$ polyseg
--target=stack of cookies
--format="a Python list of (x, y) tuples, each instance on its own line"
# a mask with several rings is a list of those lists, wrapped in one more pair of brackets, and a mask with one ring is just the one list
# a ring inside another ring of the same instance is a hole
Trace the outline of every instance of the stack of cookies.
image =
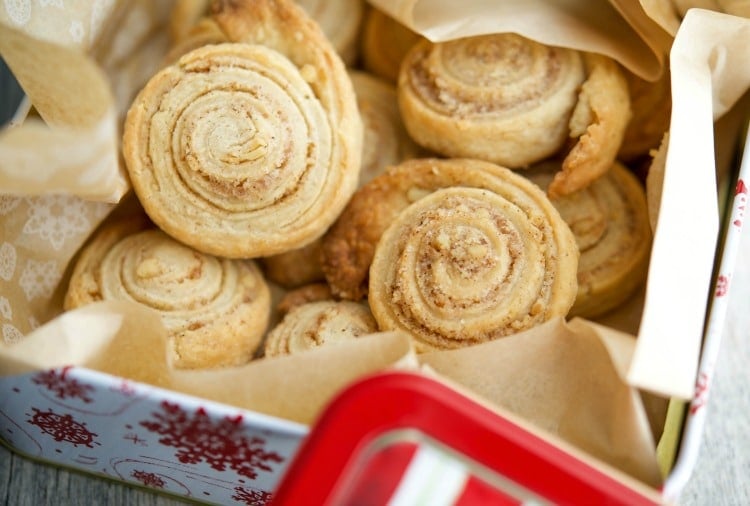
[[(645, 280), (651, 238), (643, 186), (624, 163), (637, 166), (659, 142), (668, 122), (668, 99), (649, 99), (665, 87), (640, 81), (607, 57), (544, 45), (510, 33), (432, 43), (362, 1), (222, 0), (176, 1), (169, 28), (173, 44), (161, 70), (148, 81), (133, 102), (124, 125), (123, 154), (141, 213), (137, 218), (110, 220), (81, 252), (66, 295), (66, 310), (98, 300), (121, 299), (136, 301), (159, 311), (170, 334), (172, 366), (182, 368), (236, 366), (258, 357), (290, 353), (379, 331), (400, 329), (412, 336), (417, 351), (458, 348), (508, 336), (554, 318), (575, 315), (594, 318), (621, 305)], [(271, 292), (283, 294), (280, 306), (272, 303)]]

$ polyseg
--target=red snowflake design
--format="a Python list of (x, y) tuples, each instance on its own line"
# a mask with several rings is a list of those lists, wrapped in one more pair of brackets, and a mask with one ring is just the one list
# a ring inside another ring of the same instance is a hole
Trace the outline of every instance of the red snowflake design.
[(123, 380), (118, 387), (112, 389), (116, 392), (126, 397), (132, 397), (136, 395), (136, 389), (132, 386), (130, 382), (126, 380)]
[(748, 190), (747, 187), (742, 179), (738, 179), (735, 190), (735, 195), (744, 194), (748, 194)]
[(234, 488), (235, 494), (231, 498), (237, 501), (241, 502), (249, 506), (262, 506), (269, 504), (272, 496), (271, 493), (259, 490), (249, 489), (239, 486)]
[(707, 400), (710, 383), (710, 378), (706, 372), (701, 372), (697, 380), (695, 387), (695, 392), (694, 397), (691, 403), (690, 410), (691, 414), (695, 414), (697, 412), (706, 404)]
[(218, 421), (213, 421), (201, 407), (191, 416), (178, 405), (163, 401), (161, 405), (163, 413), (153, 412), (154, 421), (144, 421), (139, 424), (152, 432), (162, 435), (159, 443), (179, 449), (175, 455), (180, 462), (188, 464), (195, 464), (205, 461), (215, 470), (222, 471), (228, 467), (242, 476), (252, 479), (257, 478), (257, 470), (272, 471), (271, 463), (283, 463), (283, 458), (275, 452), (269, 452), (264, 449), (265, 439), (244, 436), (241, 424), (242, 416), (226, 417)]
[(93, 440), (98, 434), (92, 432), (87, 429), (85, 423), (78, 422), (69, 414), (62, 415), (54, 412), (51, 410), (43, 412), (36, 408), (32, 408), (35, 413), (27, 422), (40, 428), (42, 432), (51, 435), (55, 441), (60, 442), (64, 441), (71, 443), (76, 447), (82, 445), (91, 448), (95, 445), (100, 445)]
[(87, 394), (95, 390), (91, 385), (81, 384), (76, 379), (66, 377), (70, 367), (65, 367), (60, 370), (52, 369), (38, 374), (32, 378), (33, 383), (44, 387), (55, 395), (58, 399), (77, 398), (86, 403), (90, 403), (94, 400)]
[(715, 297), (721, 297), (726, 295), (728, 291), (729, 284), (729, 280), (728, 276), (724, 275), (720, 275), (717, 279), (715, 293)]
[(123, 435), (123, 439), (131, 441), (134, 445), (142, 446), (143, 447), (147, 446), (147, 441), (144, 439), (139, 438), (137, 434), (135, 433), (129, 433), (124, 436)]
[(748, 193), (747, 187), (742, 179), (739, 179), (736, 186), (735, 191), (735, 197), (739, 196), (739, 200), (740, 204), (738, 207), (738, 218), (733, 221), (733, 224), (738, 227), (741, 227), (743, 222), (745, 207), (746, 196)]
[(136, 470), (131, 473), (131, 477), (138, 481), (144, 485), (150, 487), (163, 489), (166, 484), (164, 480), (157, 474), (138, 470)]

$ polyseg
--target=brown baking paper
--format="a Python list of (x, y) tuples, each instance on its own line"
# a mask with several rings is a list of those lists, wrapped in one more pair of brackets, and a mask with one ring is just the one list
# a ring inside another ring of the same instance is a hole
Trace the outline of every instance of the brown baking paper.
[(406, 334), (399, 332), (382, 332), (293, 355), (257, 360), (245, 366), (218, 370), (198, 371), (172, 371), (172, 389), (310, 425), (335, 394), (357, 379), (369, 374), (395, 368), (417, 370), (418, 364), (411, 341)]
[(11, 375), (72, 365), (84, 367), (161, 387), (170, 387), (169, 369), (167, 363), (167, 336), (158, 313), (132, 302), (107, 302), (93, 304), (67, 312), (34, 330), (15, 343), (0, 342), (0, 375)]
[(603, 54), (611, 57), (644, 79), (655, 80), (661, 75), (665, 57), (671, 42), (667, 34), (646, 15), (637, 3), (626, 0), (609, 1), (605, 0), (520, 0), (499, 2), (494, 0), (467, 0), (460, 2), (449, 0), (369, 0), (372, 4), (434, 42), (484, 34), (513, 32), (542, 43)]
[[(154, 35), (168, 14), (169, 2), (158, 2), (160, 10), (147, 0), (130, 1), (67, 2), (64, 9), (57, 3), (6, 2), (0, 6), (0, 52), (28, 96), (37, 115), (0, 130), (0, 319), (0, 337), (7, 343), (13, 342), (62, 311), (56, 291), (71, 259), (89, 235), (112, 210), (129, 188), (119, 156), (121, 118), (134, 94), (156, 68), (167, 48)], [(111, 83), (116, 83), (117, 101), (113, 95)]]
[(658, 486), (662, 480), (656, 458), (655, 447), (647, 414), (637, 390), (627, 384), (625, 378), (635, 344), (633, 337), (581, 319), (575, 319), (568, 323), (559, 318), (534, 328), (499, 340), (459, 350), (433, 352), (420, 355), (420, 361), (442, 375), (474, 392), (494, 404), (510, 411), (540, 428), (652, 486)]
[(696, 8), (715, 11), (741, 17), (750, 17), (750, 3), (746, 0), (640, 0), (640, 4), (649, 17), (651, 18), (667, 32), (673, 36), (677, 33), (683, 18), (685, 17), (689, 9)]
[[(19, 12), (19, 3), (6, 3), (0, 9), (0, 53), (16, 77), (41, 118), (32, 118), (20, 125), (0, 132), (0, 193), (17, 195), (38, 195), (48, 193), (63, 193), (115, 203), (127, 189), (125, 176), (118, 162), (118, 131), (112, 95), (105, 74), (82, 49), (67, 42), (43, 40), (34, 36), (43, 31), (38, 28), (43, 14)], [(77, 18), (70, 26), (83, 28), (83, 21)], [(74, 11), (68, 11), (69, 17), (76, 17)], [(51, 25), (49, 34), (57, 33)]]
[(70, 2), (53, 1), (36, 3), (29, 1), (6, 2), (0, 6), (0, 53), (20, 83), (39, 117), (30, 118), (20, 125), (0, 131), (0, 194), (19, 196), (62, 193), (92, 200), (116, 203), (130, 187), (119, 155), (120, 125), (134, 95), (159, 66), (167, 47), (167, 35), (160, 28), (167, 18), (172, 2), (98, 0), (94, 2), (77, 0)]

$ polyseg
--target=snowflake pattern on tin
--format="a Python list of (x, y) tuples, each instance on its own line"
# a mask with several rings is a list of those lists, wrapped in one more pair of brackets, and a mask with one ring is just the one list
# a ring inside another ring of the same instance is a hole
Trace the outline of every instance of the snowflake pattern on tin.
[(719, 275), (716, 282), (715, 295), (717, 297), (721, 297), (726, 295), (728, 291), (729, 285), (729, 280), (728, 276), (724, 275)]
[(147, 445), (147, 440), (143, 439), (142, 439), (135, 433), (127, 433), (124, 437), (123, 435), (123, 440), (131, 441), (133, 445), (141, 446), (142, 447), (146, 447)]
[(6, 281), (10, 281), (14, 275), (17, 259), (17, 255), (15, 247), (11, 244), (5, 241), (0, 247), (0, 278)]
[(696, 382), (694, 395), (690, 405), (690, 411), (693, 415), (706, 405), (710, 383), (710, 379), (707, 373), (705, 371), (700, 372)]
[(154, 473), (139, 470), (135, 470), (131, 473), (131, 477), (147, 487), (163, 489), (167, 483), (158, 475)]
[(158, 443), (178, 449), (175, 456), (181, 463), (194, 464), (205, 462), (214, 470), (222, 471), (228, 468), (249, 479), (256, 479), (258, 470), (273, 472), (272, 464), (283, 462), (283, 458), (275, 452), (265, 451), (265, 440), (257, 437), (248, 437), (243, 434), (242, 416), (226, 417), (218, 421), (213, 421), (204, 408), (198, 408), (194, 414), (188, 414), (177, 404), (164, 401), (160, 404), (162, 412), (152, 412), (153, 420), (139, 422), (149, 431), (161, 435)]
[(53, 260), (41, 262), (29, 259), (26, 263), (20, 277), (19, 284), (25, 294), (28, 301), (38, 297), (49, 296), (53, 291), (59, 280), (61, 274), (58, 272), (57, 263)]
[(733, 221), (733, 225), (740, 227), (742, 226), (746, 204), (748, 189), (743, 180), (739, 179), (736, 186), (735, 191), (735, 198), (739, 200), (739, 204), (737, 208), (737, 218)]
[(249, 506), (263, 506), (270, 503), (272, 495), (271, 493), (259, 490), (249, 489), (239, 486), (234, 489), (235, 493), (231, 498)]
[(64, 442), (71, 443), (74, 447), (83, 446), (92, 448), (96, 445), (101, 445), (94, 440), (98, 434), (92, 432), (86, 428), (86, 423), (76, 421), (70, 414), (60, 414), (56, 413), (52, 410), (42, 411), (36, 408), (31, 409), (35, 412), (27, 422), (38, 427), (42, 432), (51, 436), (57, 442)]
[(93, 386), (80, 383), (74, 378), (70, 378), (66, 375), (71, 368), (67, 367), (60, 370), (54, 369), (38, 373), (32, 378), (32, 382), (45, 388), (49, 391), (56, 397), (61, 400), (70, 399), (79, 399), (86, 403), (90, 403), (94, 400), (88, 395), (95, 390)]
[(23, 228), (23, 233), (31, 235), (37, 235), (52, 245), (53, 249), (60, 251), (67, 239), (89, 231), (91, 227), (86, 210), (85, 201), (75, 197), (62, 195), (51, 195), (27, 199), (29, 206), (28, 212), (29, 218)]

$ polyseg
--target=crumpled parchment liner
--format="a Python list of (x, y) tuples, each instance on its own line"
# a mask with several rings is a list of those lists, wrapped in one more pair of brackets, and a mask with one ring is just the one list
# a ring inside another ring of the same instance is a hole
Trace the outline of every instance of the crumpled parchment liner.
[[(64, 10), (52, 3), (24, 8), (23, 2), (0, 4), (0, 52), (33, 104), (35, 114), (19, 124), (0, 129), (0, 317), (0, 335), (6, 343), (16, 342), (39, 325), (62, 312), (58, 289), (70, 261), (88, 237), (123, 198), (129, 186), (120, 157), (120, 125), (131, 98), (161, 63), (167, 45), (157, 35), (168, 14), (171, 2), (129, 1), (68, 2)], [(116, 102), (111, 87), (113, 82), (118, 93)], [(95, 51), (86, 51), (92, 43)]]
[(635, 344), (631, 336), (579, 319), (566, 323), (561, 319), (555, 319), (533, 329), (498, 340), (460, 350), (433, 352), (420, 355), (419, 359), (438, 373), (462, 385), (493, 403), (518, 415), (545, 430), (653, 486), (657, 486), (661, 481), (647, 415), (637, 391), (626, 383), (625, 377)]
[(603, 54), (611, 57), (644, 79), (655, 80), (661, 73), (670, 40), (667, 34), (647, 16), (637, 3), (624, 0), (613, 1), (601, 0), (506, 0), (499, 2), (492, 0), (470, 0), (459, 2), (448, 0), (370, 0), (371, 4), (382, 10), (424, 36), (435, 42), (470, 36), (496, 33), (513, 32), (542, 43)]
[(41, 118), (29, 118), (21, 125), (0, 131), (0, 186), (2, 193), (16, 195), (41, 195), (55, 192), (75, 195), (92, 200), (115, 202), (127, 191), (126, 177), (118, 162), (119, 150), (119, 138), (113, 101), (107, 79), (98, 66), (79, 49), (62, 46), (33, 38), (22, 32), (0, 24), (0, 53), (18, 80)]

